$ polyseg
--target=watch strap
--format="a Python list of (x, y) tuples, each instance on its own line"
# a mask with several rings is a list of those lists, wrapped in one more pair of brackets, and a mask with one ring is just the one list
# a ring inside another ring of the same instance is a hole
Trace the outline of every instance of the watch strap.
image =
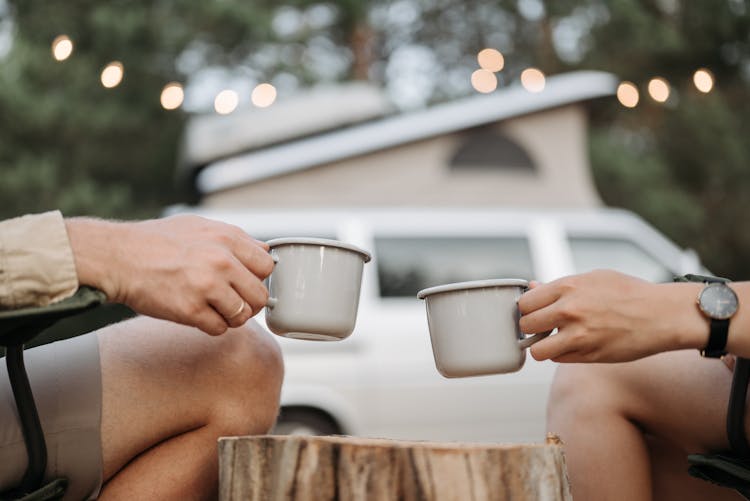
[(689, 282), (712, 283), (728, 283), (732, 281), (722, 277), (701, 275), (695, 274), (685, 274), (687, 275), (675, 276), (674, 279), (675, 282)]
[(710, 319), (710, 333), (709, 340), (706, 346), (701, 352), (702, 356), (710, 358), (719, 358), (726, 355), (726, 346), (728, 335), (729, 323), (729, 319)]
[[(701, 355), (708, 358), (719, 358), (726, 355), (726, 344), (728, 339), (729, 319), (710, 319), (710, 333), (708, 342), (705, 348), (700, 351)], [(705, 284), (714, 283), (729, 283), (731, 280), (721, 277), (692, 274), (688, 274), (674, 277), (674, 282), (701, 282)]]

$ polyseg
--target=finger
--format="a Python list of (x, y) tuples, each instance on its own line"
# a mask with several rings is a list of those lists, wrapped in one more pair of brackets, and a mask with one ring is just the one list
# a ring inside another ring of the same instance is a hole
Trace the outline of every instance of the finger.
[(550, 331), (563, 325), (563, 319), (557, 307), (554, 304), (523, 315), (519, 318), (519, 327), (521, 331), (526, 334), (534, 334), (534, 333)]
[[(226, 266), (214, 275), (211, 287), (205, 288), (206, 294), (205, 299), (209, 306), (219, 314), (230, 327), (237, 327), (243, 325), (254, 313), (253, 308), (247, 301), (241, 291), (237, 290), (234, 283), (254, 282), (264, 289), (258, 278), (250, 272), (231, 254), (227, 252), (227, 258), (224, 262)], [(262, 290), (255, 295), (263, 295)]]
[(226, 285), (213, 290), (211, 295), (208, 299), (208, 303), (224, 320), (227, 325), (233, 327), (237, 327), (243, 324), (252, 314), (252, 310), (243, 297), (232, 287), (227, 283)]
[(542, 284), (538, 283), (521, 295), (518, 301), (519, 310), (522, 314), (526, 314), (547, 306), (553, 303), (560, 298), (561, 293), (558, 287), (553, 282), (548, 284)]
[(268, 253), (267, 246), (260, 245), (262, 242), (257, 241), (248, 236), (248, 239), (244, 239), (236, 245), (233, 251), (236, 257), (242, 264), (247, 269), (262, 280), (268, 277), (272, 271), (275, 264), (270, 254)]
[(231, 284), (234, 289), (244, 300), (248, 304), (248, 308), (250, 316), (257, 314), (266, 304), (268, 297), (268, 291), (261, 279), (238, 264), (239, 270), (231, 276)]
[(534, 344), (530, 349), (532, 357), (536, 360), (540, 361), (552, 359), (553, 360), (564, 355), (575, 352), (577, 347), (572, 345), (571, 336), (566, 335), (566, 333), (561, 330), (555, 334), (551, 335), (544, 339)]
[(247, 303), (239, 294), (235, 293), (234, 295), (238, 301), (238, 305), (229, 316), (222, 315), (227, 323), (230, 327), (238, 327), (243, 325), (253, 314), (252, 307), (247, 304)]
[(557, 356), (551, 359), (553, 362), (560, 363), (583, 363), (589, 361), (583, 356), (577, 352), (569, 352), (564, 354)]
[(255, 243), (260, 246), (267, 252), (270, 250), (270, 246), (264, 241), (256, 239), (251, 236), (251, 238), (253, 241)]
[(254, 314), (252, 307), (248, 305), (246, 301), (239, 296), (239, 293), (238, 296), (242, 302), (238, 308), (232, 315), (232, 316), (226, 319), (227, 323), (230, 327), (239, 327), (245, 324)]
[(239, 239), (246, 241), (255, 245), (259, 246), (267, 252), (271, 248), (265, 241), (257, 239), (243, 230), (239, 228), (240, 234)]
[(223, 317), (211, 307), (207, 306), (193, 317), (190, 323), (209, 335), (216, 336), (223, 334), (229, 327), (229, 326)]
[(268, 291), (260, 278), (246, 267), (237, 257), (228, 252), (222, 257), (220, 265), (211, 276), (211, 285), (202, 289), (207, 291), (206, 300), (215, 310), (225, 318), (234, 320), (241, 305), (240, 298), (246, 302), (248, 311), (241, 318), (245, 321), (265, 306), (268, 296)]

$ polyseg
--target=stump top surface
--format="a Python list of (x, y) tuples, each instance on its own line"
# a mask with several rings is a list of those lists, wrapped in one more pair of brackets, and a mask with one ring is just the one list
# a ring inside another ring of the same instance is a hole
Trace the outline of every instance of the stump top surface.
[(435, 450), (463, 450), (467, 451), (492, 450), (512, 450), (554, 447), (561, 447), (561, 443), (557, 437), (553, 435), (547, 437), (546, 442), (532, 443), (486, 443), (418, 441), (377, 438), (368, 438), (339, 435), (325, 436), (295, 435), (257, 435), (251, 436), (220, 437), (219, 444), (231, 442), (253, 442), (272, 441), (277, 443), (292, 442), (300, 442), (339, 445), (343, 446), (350, 445), (359, 447), (410, 448), (421, 448)]

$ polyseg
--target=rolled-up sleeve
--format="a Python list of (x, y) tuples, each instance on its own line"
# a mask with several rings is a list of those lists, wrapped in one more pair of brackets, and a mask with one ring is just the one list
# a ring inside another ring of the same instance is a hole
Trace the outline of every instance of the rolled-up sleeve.
[(0, 222), (0, 308), (15, 308), (29, 306), (41, 306), (56, 302), (74, 294), (78, 287), (78, 282), (74, 259), (62, 215), (58, 210), (41, 214), (28, 215)]

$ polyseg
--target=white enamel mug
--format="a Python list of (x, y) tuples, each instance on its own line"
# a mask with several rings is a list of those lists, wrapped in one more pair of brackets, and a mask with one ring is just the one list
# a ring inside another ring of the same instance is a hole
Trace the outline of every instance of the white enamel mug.
[(520, 331), (518, 323), (520, 317), (517, 302), (521, 295), (528, 287), (528, 281), (521, 279), (490, 279), (442, 285), (419, 291), (417, 298), (425, 300), (433, 353), (437, 369), (444, 376), (450, 378), (506, 373), (518, 371), (524, 365), (526, 348), (550, 334), (546, 332), (527, 336)]
[(353, 245), (334, 240), (300, 237), (273, 239), (267, 242), (270, 247), (270, 253), (276, 262), (275, 268), (268, 279), (269, 298), (265, 315), (267, 325), (270, 330), (280, 336), (299, 339), (332, 341), (346, 338), (354, 331), (360, 293), (363, 265), (371, 260), (370, 253)]

